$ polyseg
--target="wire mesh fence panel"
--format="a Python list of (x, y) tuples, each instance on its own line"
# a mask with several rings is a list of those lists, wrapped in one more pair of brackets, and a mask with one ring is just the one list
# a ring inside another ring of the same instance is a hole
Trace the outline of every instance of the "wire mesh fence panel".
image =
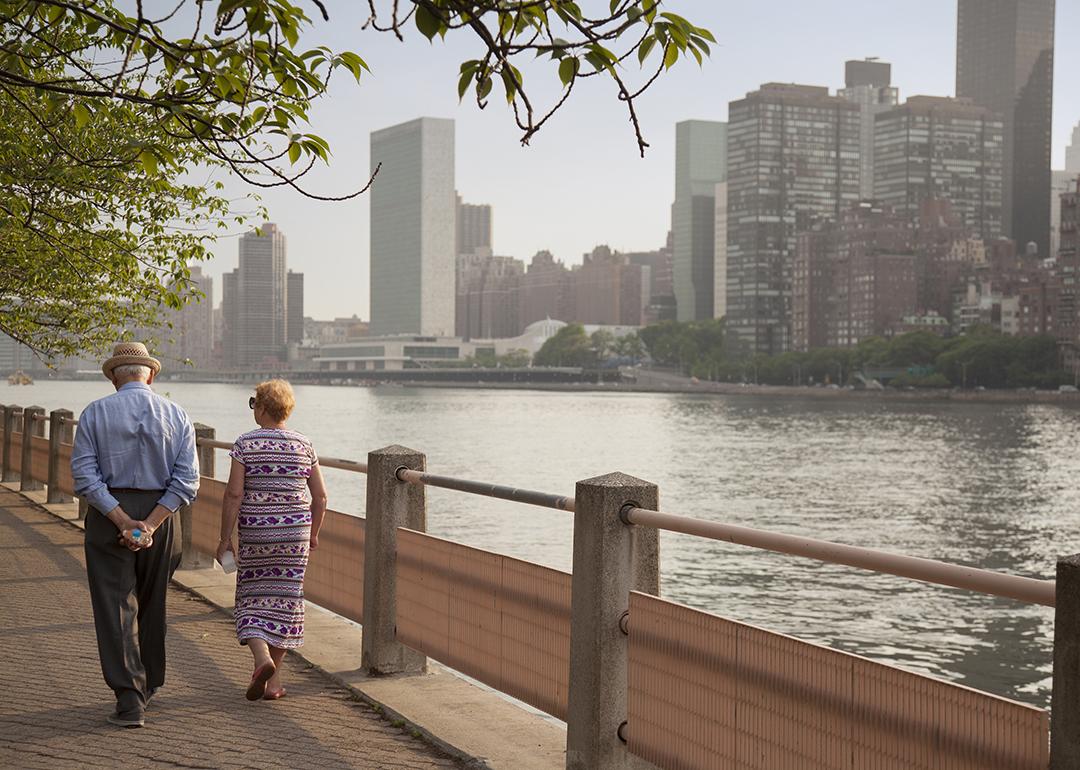
[(643, 594), (633, 593), (629, 601), (628, 742), (631, 751), (667, 770), (997, 770), (1045, 770), (1048, 764), (1049, 718), (1047, 711), (709, 614)]

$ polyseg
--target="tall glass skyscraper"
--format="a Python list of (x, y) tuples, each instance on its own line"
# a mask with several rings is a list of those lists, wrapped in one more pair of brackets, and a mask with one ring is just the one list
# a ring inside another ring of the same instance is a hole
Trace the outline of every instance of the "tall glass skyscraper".
[(485, 204), (471, 204), (463, 202), (458, 194), (456, 208), (456, 256), (477, 255), (490, 255), (492, 251), (492, 206)]
[(1050, 225), (1051, 145), (1055, 0), (958, 0), (956, 96), (971, 98), (978, 104), (1001, 114), (1004, 121), (1004, 178), (1003, 197), (1006, 234), (1017, 242), (1021, 249), (1029, 242), (1037, 242), (1040, 254), (1047, 255)]
[(225, 274), (223, 282), (223, 306), (226, 328), (225, 365), (242, 367), (258, 365), (264, 362), (284, 360), (287, 340), (287, 305), (286, 238), (276, 224), (264, 223), (258, 230), (245, 233), (239, 240), (239, 267), (230, 274)]
[(744, 352), (774, 354), (791, 349), (791, 310), (793, 270), (798, 234), (822, 218), (837, 221), (840, 213), (859, 200), (860, 178), (860, 112), (857, 104), (829, 94), (828, 88), (771, 83), (729, 105), (727, 211), (727, 330), (734, 344)]
[(1076, 174), (1080, 174), (1080, 123), (1073, 130), (1070, 146), (1069, 144), (1066, 149), (1065, 171)]
[(715, 299), (716, 263), (716, 185), (727, 180), (726, 150), (728, 125), (722, 122), (690, 120), (676, 124), (676, 182), (675, 199), (672, 210), (673, 252), (673, 279), (678, 321), (709, 320), (723, 313), (717, 311)]
[(899, 89), (891, 85), (891, 64), (873, 59), (855, 60), (845, 62), (845, 88), (837, 90), (837, 95), (858, 105), (860, 110), (860, 197), (865, 201), (874, 197), (874, 135), (876, 115), (898, 104)]
[(286, 340), (287, 344), (302, 343), (304, 335), (304, 274), (291, 271), (287, 272), (287, 308), (286, 319), (287, 323)]
[(899, 214), (915, 217), (926, 199), (946, 199), (952, 204), (952, 211), (961, 216), (964, 226), (975, 236), (985, 239), (1000, 238), (1002, 231), (1003, 123), (996, 113), (962, 98), (916, 96), (908, 99), (905, 104), (877, 116), (875, 142), (875, 198)]
[(370, 259), (371, 335), (418, 334), (429, 336), (453, 336), (455, 329), (456, 196), (454, 175), (454, 121), (449, 119), (421, 118), (371, 133), (371, 170), (382, 164), (370, 192)]
[(1080, 176), (1080, 171), (1054, 170), (1052, 174), (1050, 238), (1050, 257), (1057, 257), (1060, 247), (1060, 235), (1062, 203), (1061, 196), (1075, 192), (1077, 180)]

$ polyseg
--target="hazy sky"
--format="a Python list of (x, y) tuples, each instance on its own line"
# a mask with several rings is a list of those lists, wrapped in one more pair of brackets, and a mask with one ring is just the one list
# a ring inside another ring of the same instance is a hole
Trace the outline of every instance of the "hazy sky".
[[(459, 64), (479, 51), (465, 32), (431, 45), (413, 28), (403, 44), (387, 34), (361, 30), (367, 3), (330, 0), (331, 25), (319, 22), (306, 42), (359, 52), (374, 70), (360, 86), (341, 77), (314, 112), (313, 130), (330, 141), (334, 154), (330, 167), (308, 175), (307, 186), (330, 195), (359, 188), (368, 178), (370, 131), (422, 116), (456, 119), (456, 185), (465, 201), (494, 205), (494, 252), (526, 260), (543, 248), (569, 263), (580, 262), (583, 254), (602, 242), (620, 250), (650, 250), (663, 244), (669, 226), (674, 184), (675, 123), (688, 118), (727, 120), (727, 103), (770, 80), (842, 87), (844, 60), (875, 56), (890, 63), (902, 100), (914, 94), (953, 95), (955, 86), (956, 2), (949, 0), (765, 0), (749, 3), (726, 0), (666, 0), (664, 7), (710, 29), (719, 41), (703, 68), (683, 62), (659, 81), (639, 100), (638, 109), (649, 148), (641, 160), (625, 110), (611, 86), (597, 78), (579, 85), (563, 110), (525, 148), (497, 86), (487, 110), (480, 111), (472, 100), (458, 105), (456, 86)], [(356, 314), (368, 318), (368, 197), (342, 203), (314, 202), (290, 191), (264, 194), (271, 217), (287, 235), (289, 268), (305, 272), (305, 314), (320, 319)], [(1063, 167), (1065, 147), (1080, 113), (1080, 2), (1057, 2), (1053, 166)], [(228, 237), (220, 242), (208, 271), (215, 277), (237, 265), (237, 239)], [(555, 75), (537, 72), (529, 79), (537, 95), (558, 95)], [(586, 0), (585, 6), (608, 5), (607, 0)], [(220, 302), (220, 280), (215, 281), (215, 304)]]

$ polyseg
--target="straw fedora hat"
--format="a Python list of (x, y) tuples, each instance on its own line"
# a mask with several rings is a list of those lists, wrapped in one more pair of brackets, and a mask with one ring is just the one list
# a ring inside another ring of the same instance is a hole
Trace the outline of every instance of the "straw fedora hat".
[(130, 365), (140, 365), (149, 367), (156, 376), (161, 370), (161, 362), (150, 356), (146, 347), (143, 343), (135, 342), (123, 342), (115, 345), (112, 356), (105, 361), (102, 366), (102, 371), (107, 378), (111, 379), (113, 369), (119, 366)]

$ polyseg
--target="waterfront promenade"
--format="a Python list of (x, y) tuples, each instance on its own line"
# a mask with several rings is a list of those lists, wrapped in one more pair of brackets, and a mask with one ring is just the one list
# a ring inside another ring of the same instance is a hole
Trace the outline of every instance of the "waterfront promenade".
[[(482, 767), (522, 770), (623, 770), (631, 766), (709, 770), (724, 767), (914, 770), (949, 766), (969, 770), (1073, 770), (1080, 765), (1077, 662), (1080, 658), (1080, 556), (1057, 559), (1057, 582), (662, 511), (658, 486), (618, 471), (577, 481), (573, 497), (429, 472), (423, 452), (394, 444), (368, 452), (366, 461), (321, 455), (322, 466), (366, 477), (364, 517), (330, 510), (306, 577), (305, 594), (333, 627), (318, 658), (306, 644), (302, 656), (330, 674), (311, 700), (333, 697), (336, 682), (418, 738)], [(660, 530), (830, 563), (1054, 609), (1052, 712), (795, 638), (660, 598)], [(46, 519), (23, 518), (27, 509), (73, 519), (70, 439), (75, 422), (71, 411), (6, 405), (3, 409), (2, 475), (12, 493), (0, 522), (17, 532), (49, 529)], [(432, 488), (573, 514), (573, 569), (569, 573), (427, 533), (427, 489)], [(229, 705), (246, 678), (246, 664), (226, 675), (213, 653), (227, 659), (232, 629), (199, 629), (186, 607), (178, 619), (202, 683), (187, 694), (197, 704), (172, 740), (200, 740), (195, 723), (210, 718), (221, 758), (238, 742), (219, 738), (258, 723), (245, 734), (252, 751), (264, 750), (259, 734), (290, 743), (291, 721), (279, 726)], [(177, 580), (218, 607), (229, 607), (229, 588), (208, 565), (216, 540), (224, 483), (215, 478), (215, 452), (232, 447), (209, 426), (196, 424), (202, 481), (199, 498), (179, 512), (186, 569)], [(43, 668), (41, 660), (94, 659), (89, 639), (53, 651), (49, 632), (71, 628), (77, 598), (55, 591), (11, 595), (10, 625), (42, 614), (46, 621), (4, 685), (40, 693), (59, 678), (62, 692), (85, 692), (84, 685)], [(14, 539), (0, 526), (0, 547), (32, 554), (24, 583), (37, 584), (52, 576), (71, 589), (79, 579), (78, 539)], [(24, 722), (24, 749), (51, 739), (50, 727), (38, 727), (54, 703), (39, 694)], [(35, 575), (47, 546), (66, 551), (67, 571)], [(482, 689), (439, 672), (449, 666), (491, 689)], [(396, 756), (367, 767), (424, 766)], [(531, 714), (515, 708), (492, 689), (532, 706)], [(78, 723), (90, 709), (68, 703)], [(563, 732), (535, 710), (567, 724)], [(303, 714), (319, 720), (322, 703)], [(319, 755), (327, 766), (345, 766)]]
[(0, 632), (5, 648), (0, 672), (0, 768), (180, 767), (185, 768), (457, 768), (462, 764), (392, 724), (326, 676), (291, 654), (285, 662), (288, 697), (276, 702), (247, 702), (242, 695), (250, 674), (250, 655), (236, 643), (231, 620), (225, 612), (173, 586), (169, 593), (168, 675), (165, 687), (148, 709), (146, 729), (124, 730), (105, 723), (113, 703), (99, 669), (83, 559), (82, 532), (21, 495), (0, 486)]

